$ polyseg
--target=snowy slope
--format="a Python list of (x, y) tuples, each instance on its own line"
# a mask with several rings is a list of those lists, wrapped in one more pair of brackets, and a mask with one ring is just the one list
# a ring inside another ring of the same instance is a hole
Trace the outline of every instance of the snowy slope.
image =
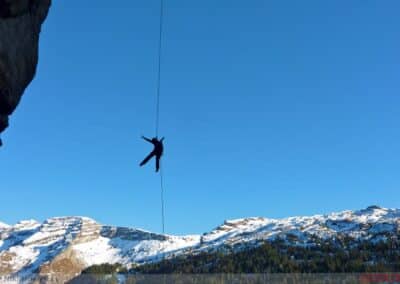
[(42, 265), (51, 263), (58, 256), (68, 250), (74, 257), (75, 261), (85, 267), (95, 264), (110, 263), (121, 263), (125, 264), (138, 263), (158, 260), (164, 254), (168, 255), (196, 245), (200, 240), (200, 236), (185, 236), (181, 237), (155, 234), (138, 229), (120, 228), (100, 225), (90, 218), (82, 217), (61, 217), (48, 219), (42, 224), (35, 221), (23, 221), (0, 231), (0, 275), (14, 273), (25, 276), (38, 271)]
[(186, 254), (219, 249), (223, 246), (248, 246), (267, 240), (282, 239), (292, 245), (310, 246), (314, 245), (315, 239), (333, 239), (339, 236), (347, 236), (359, 240), (369, 240), (373, 241), (384, 240), (391, 234), (396, 235), (400, 230), (400, 209), (389, 209), (372, 206), (358, 211), (346, 211), (324, 215), (319, 215), (304, 217), (293, 217), (281, 219), (255, 218), (249, 218), (225, 221), (222, 225), (203, 235), (175, 236), (157, 234), (138, 229), (104, 226), (89, 218), (83, 217), (62, 217), (49, 219), (42, 223), (32, 220), (20, 222), (12, 226), (0, 226), (0, 274), (9, 274), (28, 275), (34, 272), (41, 271), (45, 266), (50, 272), (58, 262), (68, 260), (69, 266), (79, 270), (94, 264), (111, 263), (136, 264), (160, 260), (163, 256), (168, 257), (180, 254)]
[(4, 223), (0, 222), (0, 230), (5, 229), (3, 228), (7, 228), (10, 226)]
[(206, 247), (214, 247), (223, 244), (228, 244), (232, 245), (238, 243), (259, 241), (260, 240), (273, 240), (278, 237), (284, 239), (290, 238), (289, 242), (294, 245), (313, 245), (313, 239), (311, 236), (323, 239), (330, 239), (340, 235), (344, 235), (359, 240), (367, 240), (375, 238), (379, 235), (394, 233), (399, 229), (400, 219), (400, 209), (388, 209), (375, 206), (371, 206), (366, 209), (355, 211), (345, 211), (337, 213), (332, 213), (328, 215), (318, 215), (306, 217), (293, 217), (282, 219), (250, 218), (227, 221), (222, 225), (209, 233), (202, 236), (202, 244)]

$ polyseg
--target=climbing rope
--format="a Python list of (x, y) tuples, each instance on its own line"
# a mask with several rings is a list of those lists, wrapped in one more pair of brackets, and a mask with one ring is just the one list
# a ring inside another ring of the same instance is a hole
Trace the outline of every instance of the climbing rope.
[(161, 208), (162, 226), (162, 233), (165, 234), (165, 209), (164, 194), (163, 177), (163, 169), (161, 163), (160, 165), (160, 179), (161, 197)]
[(163, 27), (164, 7), (164, 0), (160, 0), (160, 9), (159, 30), (159, 35), (158, 56), (158, 66), (157, 87), (156, 108), (156, 118), (155, 131), (156, 137), (158, 137), (159, 127), (159, 122), (160, 114), (159, 116), (160, 108), (160, 101), (161, 81), (161, 69), (162, 49), (162, 41)]
[[(155, 129), (156, 137), (158, 137), (159, 128), (160, 108), (160, 102), (161, 80), (161, 70), (162, 48), (162, 42), (163, 28), (164, 6), (164, 0), (160, 0), (160, 9), (159, 30), (159, 34), (158, 57), (158, 68), (157, 85), (156, 108), (156, 120)], [(160, 177), (161, 199), (161, 209), (162, 229), (162, 233), (165, 234), (165, 208), (164, 197), (163, 174), (163, 167), (161, 162), (160, 164)]]

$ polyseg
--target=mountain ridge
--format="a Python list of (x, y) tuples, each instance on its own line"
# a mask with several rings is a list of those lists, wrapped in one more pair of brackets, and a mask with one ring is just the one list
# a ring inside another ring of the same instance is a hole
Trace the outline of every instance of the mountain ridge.
[(171, 258), (181, 255), (190, 255), (198, 253), (222, 250), (227, 247), (238, 249), (255, 246), (266, 241), (282, 240), (291, 246), (310, 247), (318, 245), (319, 240), (333, 240), (343, 238), (350, 238), (356, 241), (366, 241), (374, 243), (388, 240), (400, 233), (400, 209), (389, 209), (374, 205), (360, 210), (348, 210), (322, 215), (288, 217), (280, 219), (275, 219), (260, 217), (253, 217), (229, 220), (208, 232), (201, 235), (190, 235), (178, 236), (154, 233), (141, 229), (103, 225), (88, 217), (78, 216), (52, 217), (41, 223), (34, 220), (21, 221), (14, 225), (0, 226), (0, 275), (9, 275), (26, 276), (34, 273), (51, 274), (61, 272), (72, 277), (89, 266), (107, 263), (120, 263), (126, 266), (157, 262), (165, 258)]

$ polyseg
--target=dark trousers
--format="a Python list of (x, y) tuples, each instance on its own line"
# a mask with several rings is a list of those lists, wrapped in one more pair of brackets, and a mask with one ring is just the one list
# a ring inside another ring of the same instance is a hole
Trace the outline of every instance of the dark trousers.
[(158, 172), (160, 167), (160, 161), (161, 155), (160, 155), (157, 153), (153, 151), (154, 152), (152, 152), (140, 163), (140, 167), (141, 166), (145, 165), (154, 155), (156, 158), (156, 172)]

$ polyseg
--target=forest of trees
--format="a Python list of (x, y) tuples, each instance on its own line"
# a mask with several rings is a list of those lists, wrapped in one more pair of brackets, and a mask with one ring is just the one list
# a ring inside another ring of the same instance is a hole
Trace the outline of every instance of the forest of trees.
[(321, 243), (319, 246), (313, 247), (289, 246), (279, 240), (272, 243), (267, 242), (258, 247), (227, 254), (222, 252), (208, 253), (202, 253), (197, 255), (183, 256), (172, 259), (165, 260), (161, 262), (143, 265), (134, 270), (141, 273), (256, 273), (339, 273), (346, 272), (350, 273), (371, 272), (395, 272), (400, 271), (400, 254), (398, 242), (381, 242), (374, 244), (370, 242), (364, 242), (352, 246), (343, 244), (343, 248), (339, 248), (335, 245), (331, 243)]
[[(107, 281), (116, 281), (115, 274), (136, 275), (136, 278), (133, 283), (138, 283), (137, 275), (178, 274), (245, 274), (254, 273), (258, 274), (273, 273), (351, 273), (394, 272), (400, 271), (400, 242), (396, 240), (374, 243), (367, 241), (354, 243), (354, 240), (348, 239), (335, 240), (335, 242), (320, 242), (318, 246), (309, 247), (288, 245), (282, 240), (277, 240), (273, 242), (265, 242), (256, 247), (236, 250), (230, 247), (225, 247), (216, 252), (205, 252), (193, 255), (184, 255), (159, 262), (136, 266), (128, 271), (121, 264), (106, 264), (89, 267), (83, 272), (81, 277), (97, 275), (114, 275), (114, 278), (108, 278)], [(104, 284), (113, 282), (100, 282)]]

